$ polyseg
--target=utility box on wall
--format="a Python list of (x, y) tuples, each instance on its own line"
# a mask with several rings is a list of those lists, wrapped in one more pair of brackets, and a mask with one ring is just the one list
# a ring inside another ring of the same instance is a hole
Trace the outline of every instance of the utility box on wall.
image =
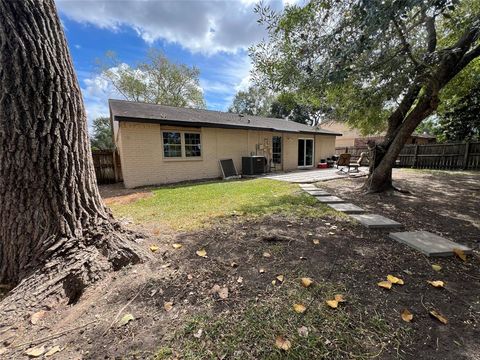
[(265, 172), (266, 164), (266, 158), (263, 156), (252, 156), (248, 157), (242, 157), (242, 173), (245, 175), (254, 175), (261, 174)]

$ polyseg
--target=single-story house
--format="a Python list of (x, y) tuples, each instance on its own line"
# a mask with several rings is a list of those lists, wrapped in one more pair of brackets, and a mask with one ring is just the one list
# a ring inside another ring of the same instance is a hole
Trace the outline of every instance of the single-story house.
[(282, 119), (237, 114), (224, 112), (167, 106), (119, 100), (109, 100), (110, 115), (114, 132), (114, 138), (117, 151), (120, 157), (121, 171), (125, 187), (129, 188), (194, 180), (217, 178), (222, 176), (219, 160), (232, 158), (238, 173), (242, 172), (242, 157), (256, 155), (265, 156), (268, 166), (274, 166), (276, 170), (288, 171), (314, 167), (320, 160), (335, 155), (335, 139), (340, 133), (312, 127)]

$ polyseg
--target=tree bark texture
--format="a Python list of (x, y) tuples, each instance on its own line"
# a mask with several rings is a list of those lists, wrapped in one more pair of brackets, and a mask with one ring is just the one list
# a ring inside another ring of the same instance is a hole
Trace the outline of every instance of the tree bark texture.
[(118, 268), (128, 263), (140, 261), (141, 252), (115, 222), (103, 204), (97, 188), (88, 137), (86, 117), (80, 90), (59, 18), (53, 0), (0, 0), (0, 231), (0, 282), (34, 290), (31, 297), (37, 300), (60, 292), (72, 301), (79, 296), (83, 287), (99, 278), (102, 271)]

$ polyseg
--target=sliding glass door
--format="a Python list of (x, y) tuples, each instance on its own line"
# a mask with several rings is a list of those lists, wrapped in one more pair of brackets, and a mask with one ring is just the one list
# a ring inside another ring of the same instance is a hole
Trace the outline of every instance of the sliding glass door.
[(313, 166), (314, 156), (313, 157), (314, 151), (314, 146), (313, 139), (298, 139), (298, 167), (311, 167)]

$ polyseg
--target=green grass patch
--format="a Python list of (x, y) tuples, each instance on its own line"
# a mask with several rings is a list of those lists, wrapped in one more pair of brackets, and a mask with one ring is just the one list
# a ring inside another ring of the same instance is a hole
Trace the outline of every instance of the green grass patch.
[[(343, 287), (324, 284), (307, 289), (301, 287), (298, 280), (285, 283), (279, 288), (271, 289), (270, 293), (256, 301), (252, 300), (221, 314), (196, 316), (190, 319), (183, 328), (176, 333), (175, 337), (169, 345), (175, 355), (188, 360), (211, 359), (331, 359), (344, 358), (367, 359), (380, 355), (386, 346), (398, 345), (406, 333), (402, 327), (393, 328), (376, 313), (368, 314), (365, 309), (355, 309), (355, 300), (345, 295), (347, 302), (341, 304), (338, 309), (332, 309), (326, 306), (325, 299), (333, 298), (336, 293), (345, 294)], [(275, 347), (276, 336), (282, 336), (291, 342), (291, 349), (285, 352)], [(302, 314), (295, 313), (292, 307), (296, 302), (307, 306), (306, 312)], [(303, 327), (308, 330), (298, 332)], [(198, 337), (200, 329), (203, 333)]]
[(175, 230), (190, 230), (201, 227), (209, 223), (212, 219), (232, 215), (258, 216), (276, 213), (290, 214), (294, 216), (323, 216), (327, 214), (338, 215), (338, 213), (323, 205), (318, 203), (315, 198), (301, 191), (297, 185), (268, 179), (256, 179), (254, 180), (226, 181), (162, 187), (152, 190), (153, 196), (127, 204), (112, 204), (111, 208), (116, 216), (132, 218), (136, 223), (156, 223), (169, 226)]

